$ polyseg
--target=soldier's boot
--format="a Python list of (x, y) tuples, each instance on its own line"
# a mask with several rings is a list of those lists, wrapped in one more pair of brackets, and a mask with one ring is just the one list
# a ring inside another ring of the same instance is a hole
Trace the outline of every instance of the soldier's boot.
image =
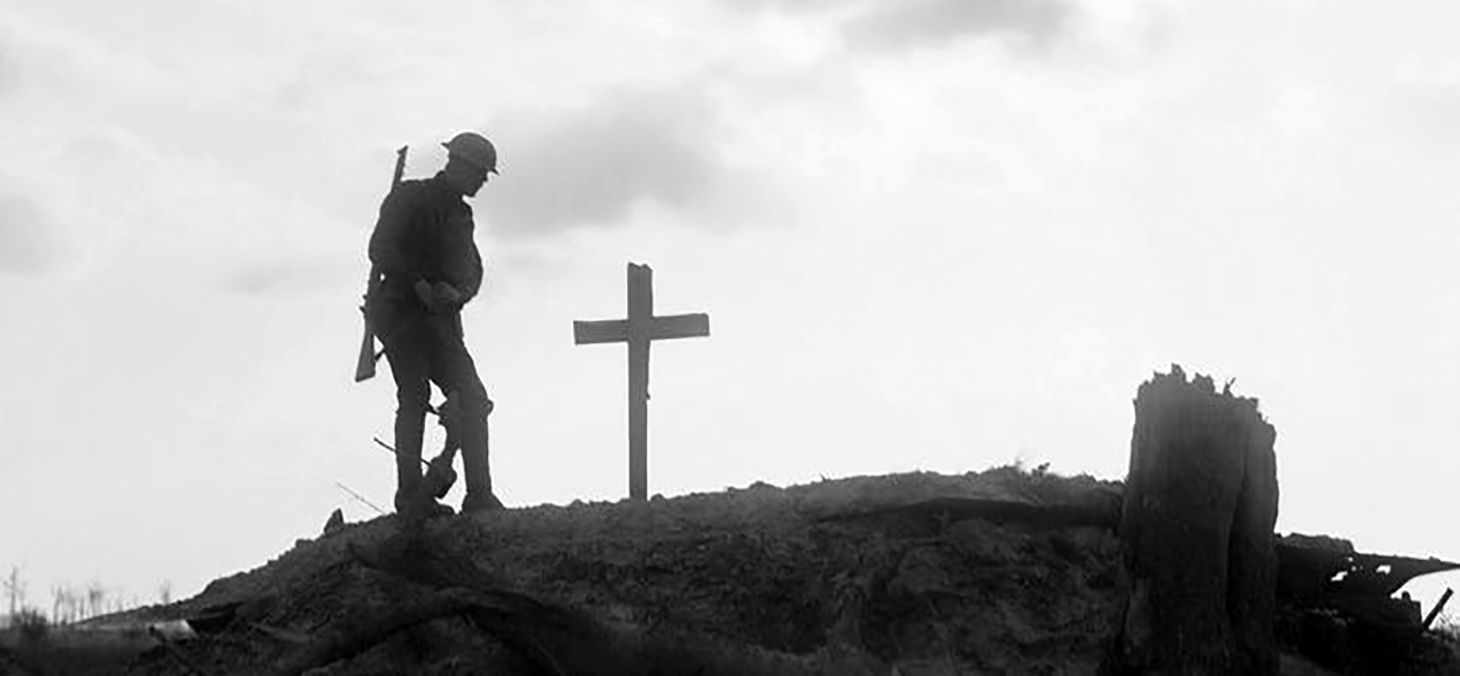
[(489, 465), (487, 415), (491, 412), (492, 405), (489, 399), (483, 408), (480, 416), (472, 419), (468, 425), (463, 425), (461, 454), (463, 458), (463, 472), (465, 476), (466, 494), (462, 504), (462, 514), (478, 514), (503, 509), (503, 504), (493, 493)]
[(397, 477), (398, 481), (394, 502), (397, 514), (410, 519), (428, 518), (433, 516), (448, 515), (453, 513), (450, 507), (435, 501), (434, 496), (426, 495), (422, 483), (423, 472), (421, 460), (421, 449), (423, 442), (424, 418), (418, 422), (398, 415), (395, 428)]

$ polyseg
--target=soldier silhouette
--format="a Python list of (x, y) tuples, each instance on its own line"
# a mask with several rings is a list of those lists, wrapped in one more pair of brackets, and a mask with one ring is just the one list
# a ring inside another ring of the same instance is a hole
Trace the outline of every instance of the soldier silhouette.
[(395, 496), (396, 512), (403, 514), (424, 509), (424, 515), (451, 514), (451, 509), (423, 493), (421, 458), (425, 421), (433, 381), (458, 409), (448, 422), (461, 443), (466, 492), (462, 507), (464, 515), (503, 508), (493, 491), (488, 461), (488, 417), (493, 407), (464, 341), (461, 311), (478, 293), (483, 279), (482, 260), (474, 239), (473, 213), (463, 197), (473, 197), (497, 170), (497, 151), (491, 142), (475, 132), (462, 132), (443, 144), (449, 154), (445, 167), (429, 179), (400, 181), (384, 199), (369, 245), (369, 259), (382, 276), (365, 304), (370, 324), (383, 345), (397, 388), (397, 407), (394, 427), (398, 484)]

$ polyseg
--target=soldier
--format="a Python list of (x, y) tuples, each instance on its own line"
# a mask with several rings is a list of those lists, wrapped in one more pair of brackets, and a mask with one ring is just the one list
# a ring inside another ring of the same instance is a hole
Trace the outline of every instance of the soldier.
[(483, 275), (482, 260), (473, 238), (472, 210), (462, 197), (473, 197), (496, 169), (497, 155), (494, 146), (478, 133), (462, 132), (443, 145), (448, 151), (447, 165), (430, 179), (401, 181), (384, 200), (369, 245), (369, 259), (382, 275), (376, 291), (366, 301), (370, 324), (383, 345), (398, 391), (395, 431), (398, 484), (395, 500), (397, 512), (404, 514), (418, 506), (430, 514), (449, 514), (451, 509), (422, 494), (421, 457), (425, 420), (432, 381), (458, 406), (461, 414), (451, 420), (461, 441), (466, 490), (462, 514), (503, 508), (493, 492), (488, 464), (487, 418), (493, 407), (464, 342), (460, 311), (479, 291)]

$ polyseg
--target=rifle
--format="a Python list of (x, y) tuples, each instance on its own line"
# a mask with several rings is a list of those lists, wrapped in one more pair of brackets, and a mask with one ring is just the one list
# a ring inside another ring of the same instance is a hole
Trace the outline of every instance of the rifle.
[[(379, 268), (372, 264), (367, 281), (366, 291), (360, 308), (364, 323), (363, 335), (357, 359), (355, 374), (355, 382), (361, 382), (376, 376), (376, 363), (382, 353), (375, 350), (375, 334), (371, 326), (367, 306), (378, 290), (382, 277)], [(398, 185), (402, 178), (408, 146), (403, 146), (398, 149), (391, 185), (393, 191)]]

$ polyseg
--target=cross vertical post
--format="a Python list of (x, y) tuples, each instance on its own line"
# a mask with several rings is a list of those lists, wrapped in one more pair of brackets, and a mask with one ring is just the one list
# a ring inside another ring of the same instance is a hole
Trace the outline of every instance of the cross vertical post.
[(653, 313), (652, 271), (649, 266), (629, 263), (627, 274), (627, 318), (622, 320), (574, 321), (575, 344), (626, 342), (629, 350), (628, 398), (629, 456), (630, 499), (641, 502), (647, 500), (647, 413), (650, 346), (653, 340), (705, 336), (709, 335), (708, 315), (702, 313), (657, 317)]
[(630, 497), (636, 501), (644, 501), (647, 495), (647, 412), (649, 366), (651, 341), (647, 339), (653, 314), (652, 271), (648, 266), (632, 264), (628, 265), (627, 280), (628, 295), (627, 300), (629, 367), (628, 383), (629, 479)]

